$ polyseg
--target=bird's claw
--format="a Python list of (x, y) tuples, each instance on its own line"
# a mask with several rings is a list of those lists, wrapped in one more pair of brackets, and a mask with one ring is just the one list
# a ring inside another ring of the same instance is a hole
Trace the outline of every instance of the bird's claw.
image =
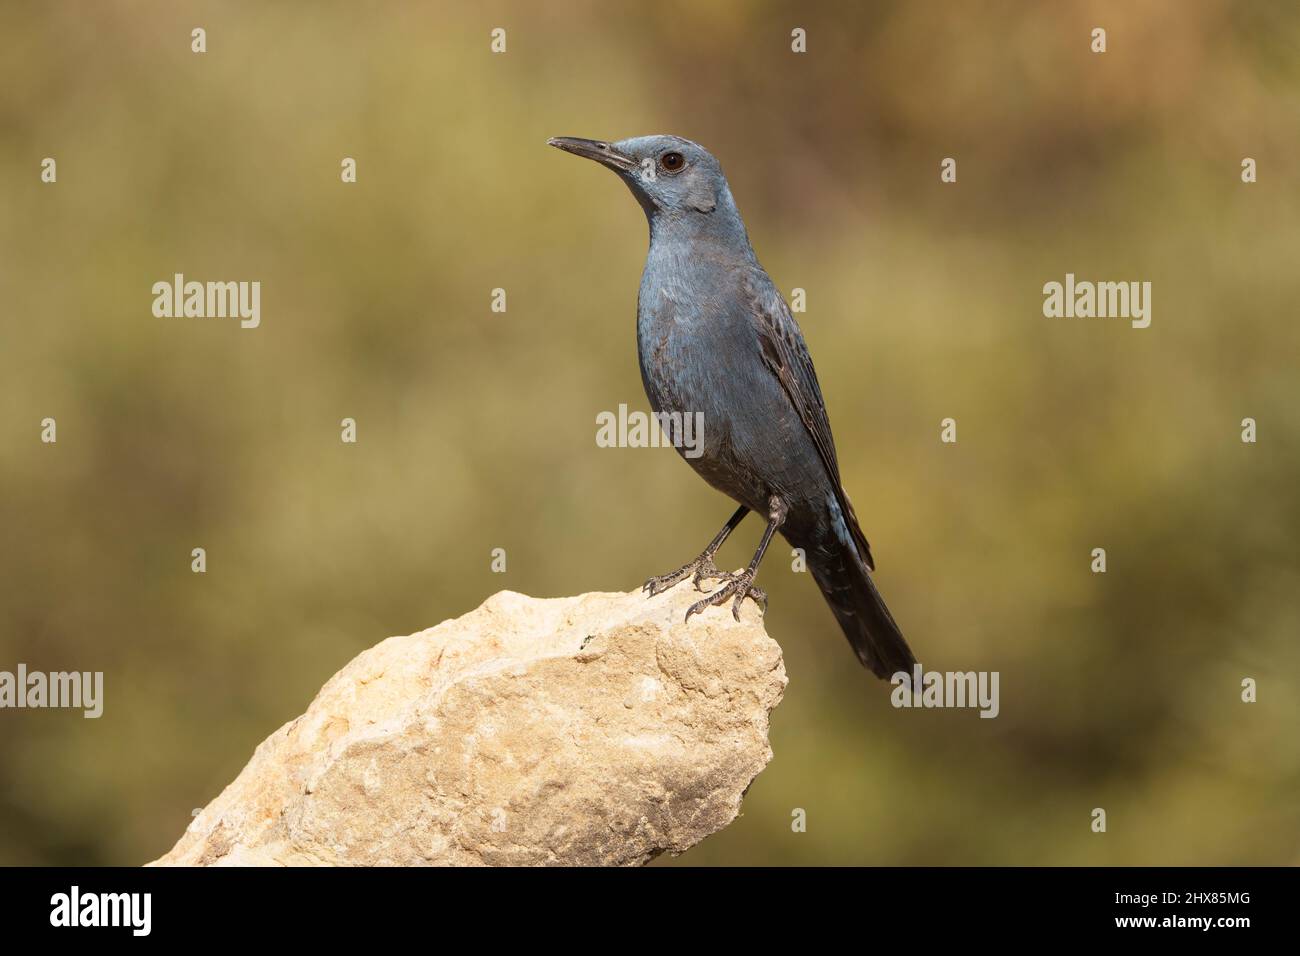
[(688, 577), (692, 577), (696, 590), (703, 591), (700, 582), (707, 578), (722, 578), (728, 576), (715, 567), (712, 555), (706, 554), (670, 573), (649, 578), (642, 587), (643, 592), (652, 597), (664, 592)]
[(701, 583), (702, 579), (717, 579), (726, 578), (728, 575), (717, 568), (711, 556), (700, 559), (697, 563), (697, 567), (692, 579), (692, 583), (697, 591), (704, 593)]
[(753, 585), (754, 573), (747, 571), (736, 574), (718, 574), (713, 576), (725, 579), (727, 583), (717, 591), (692, 605), (686, 612), (685, 618), (687, 622), (693, 614), (699, 613), (711, 606), (720, 606), (734, 596), (732, 607), (733, 618), (740, 621), (740, 609), (746, 597), (752, 598), (765, 614), (767, 607), (767, 595), (763, 590)]
[(686, 565), (679, 569), (664, 575), (651, 577), (644, 584), (642, 589), (647, 595), (652, 597), (664, 592), (686, 577), (693, 570), (693, 565)]

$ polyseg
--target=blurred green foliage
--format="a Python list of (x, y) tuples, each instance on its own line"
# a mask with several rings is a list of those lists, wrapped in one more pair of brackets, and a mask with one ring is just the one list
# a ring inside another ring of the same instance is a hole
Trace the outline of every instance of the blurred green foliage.
[[(635, 296), (647, 237), (642, 212), (612, 175), (545, 148), (546, 137), (678, 133), (706, 144), (723, 162), (759, 255), (781, 288), (809, 290), (803, 325), (829, 406), (845, 478), (879, 562), (881, 589), (927, 667), (1001, 671), (1001, 716), (891, 709), (887, 689), (860, 669), (811, 582), (776, 548), (760, 574), (792, 682), (771, 726), (775, 760), (751, 788), (741, 820), (681, 859), (693, 863), (1240, 864), (1300, 862), (1300, 595), (1296, 301), (1300, 301), (1300, 9), (1293, 2), (1001, 3), (320, 4), (31, 2), (0, 5), (0, 398), (0, 668), (105, 670), (106, 714), (97, 722), (59, 711), (0, 713), (0, 863), (136, 864), (164, 852), (274, 728), (301, 712), (324, 680), (367, 645), (465, 612), (502, 587), (542, 596), (630, 588), (694, 555), (732, 510), (669, 450), (596, 448), (594, 414), (623, 402), (644, 409), (634, 343)], [(262, 281), (262, 325), (152, 317), (150, 285), (173, 275)], [(1153, 282), (1153, 324), (1043, 318), (1041, 286), (1064, 277)], [(757, 523), (736, 534), (722, 557), (739, 566), (758, 539)], [(938, 443), (940, 419), (958, 419), (958, 445)], [(1108, 549), (1109, 573), (1089, 573), (1091, 548)], [(339, 183), (342, 157), (358, 159), (359, 183)], [(507, 54), (489, 53), (489, 30), (507, 27)], [(1089, 31), (1107, 27), (1109, 52), (1089, 53)], [(1240, 183), (1241, 157), (1259, 161), (1259, 183)], [(1259, 444), (1239, 442), (1244, 416), (1259, 420)], [(44, 156), (58, 159), (58, 185), (38, 181)], [(58, 419), (58, 444), (38, 442), (43, 417)], [(958, 159), (958, 184), (938, 182), (944, 156)], [(1109, 833), (1089, 832), (1091, 808), (1107, 808)], [(340, 443), (339, 421), (357, 419), (359, 444)], [(792, 27), (808, 30), (808, 54), (790, 53)], [(508, 574), (489, 572), (493, 547), (508, 550)], [(208, 53), (190, 53), (192, 27), (207, 28)], [(1259, 703), (1239, 701), (1244, 676), (1259, 681)], [(207, 548), (207, 574), (190, 573), (190, 550)], [(508, 313), (488, 311), (494, 287), (508, 290)], [(807, 833), (791, 833), (792, 809), (807, 810)]]

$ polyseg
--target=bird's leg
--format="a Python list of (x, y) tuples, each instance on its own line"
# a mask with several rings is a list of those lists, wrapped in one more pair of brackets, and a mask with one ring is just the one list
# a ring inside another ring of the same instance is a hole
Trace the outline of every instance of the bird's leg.
[(694, 572), (693, 580), (697, 590), (702, 590), (698, 583), (705, 577), (723, 577), (714, 564), (714, 556), (731, 533), (749, 512), (748, 507), (742, 505), (718, 533), (700, 556), (678, 569), (667, 574), (650, 578), (642, 588), (652, 597), (667, 590)]
[(733, 616), (739, 621), (741, 605), (746, 596), (751, 597), (766, 612), (767, 597), (764, 591), (752, 585), (758, 568), (774, 534), (786, 518), (788, 507), (779, 497), (772, 495), (769, 500), (769, 520), (757, 550), (746, 571), (736, 575), (728, 575), (729, 580), (722, 588), (687, 609), (685, 618), (688, 622), (691, 615), (702, 611), (709, 606), (719, 606), (734, 595)]

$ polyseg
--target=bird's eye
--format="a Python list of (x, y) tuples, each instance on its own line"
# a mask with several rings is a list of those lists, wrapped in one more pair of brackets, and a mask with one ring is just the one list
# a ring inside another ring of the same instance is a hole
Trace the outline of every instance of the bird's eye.
[(661, 163), (664, 169), (670, 172), (675, 172), (681, 169), (685, 164), (684, 156), (681, 153), (673, 151), (664, 154), (661, 158)]

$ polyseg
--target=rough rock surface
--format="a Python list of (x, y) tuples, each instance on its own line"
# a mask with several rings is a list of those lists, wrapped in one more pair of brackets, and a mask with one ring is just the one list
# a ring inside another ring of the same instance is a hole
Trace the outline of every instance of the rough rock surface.
[(237, 779), (197, 816), (175, 847), (154, 865), (376, 865), (643, 864), (662, 852), (680, 853), (736, 818), (743, 793), (772, 756), (767, 739), (769, 714), (781, 698), (786, 682), (780, 647), (765, 634), (758, 610), (748, 601), (737, 624), (728, 604), (682, 622), (686, 607), (701, 595), (685, 582), (663, 595), (597, 593), (542, 600), (503, 590), (470, 614), (410, 636), (390, 638), (361, 654), (327, 682), (305, 713), (264, 740)]

